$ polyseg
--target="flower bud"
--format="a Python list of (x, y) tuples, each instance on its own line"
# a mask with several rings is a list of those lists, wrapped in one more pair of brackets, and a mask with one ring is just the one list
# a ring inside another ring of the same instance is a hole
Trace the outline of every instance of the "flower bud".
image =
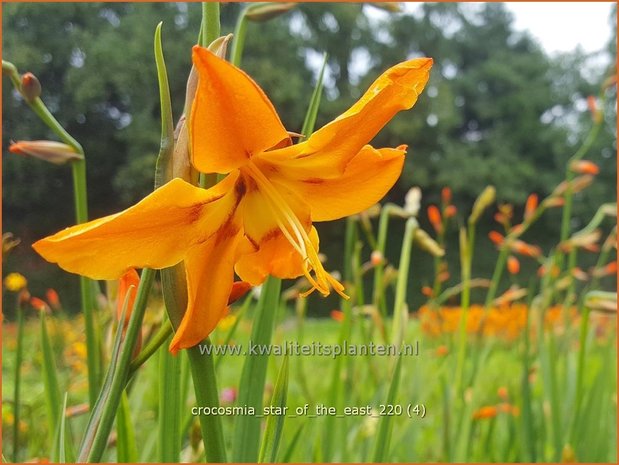
[(428, 252), (435, 257), (441, 257), (445, 255), (445, 252), (434, 239), (433, 239), (423, 230), (419, 228), (415, 230), (414, 239), (416, 243), (420, 246), (420, 248)]
[(259, 22), (265, 22), (289, 11), (295, 7), (297, 3), (288, 3), (271, 2), (267, 3), (263, 3), (249, 6), (245, 14), (246, 18), (252, 21)]
[(487, 186), (484, 190), (479, 196), (474, 203), (471, 215), (469, 218), (469, 223), (476, 223), (479, 219), (483, 212), (495, 201), (496, 195), (496, 189), (492, 186)]
[(27, 281), (25, 277), (19, 273), (10, 273), (5, 277), (4, 282), (5, 288), (9, 291), (13, 292), (17, 292), (21, 290), (27, 286)]
[(587, 160), (579, 160), (571, 163), (570, 166), (570, 170), (578, 174), (585, 175), (595, 175), (599, 174), (599, 169), (598, 165), (591, 161)]
[(51, 313), (51, 310), (47, 303), (41, 299), (35, 297), (30, 298), (30, 303), (32, 307), (40, 312)]
[(519, 273), (520, 269), (520, 264), (517, 258), (513, 256), (509, 255), (507, 262), (507, 267), (510, 274), (515, 275)]
[(449, 205), (445, 208), (444, 213), (445, 218), (450, 218), (455, 216), (457, 212), (457, 209), (455, 205)]
[(383, 263), (384, 261), (384, 257), (381, 251), (377, 250), (375, 250), (371, 252), (370, 261), (373, 266), (377, 266)]
[(61, 305), (60, 300), (58, 294), (54, 289), (50, 288), (46, 290), (46, 299), (52, 309), (57, 310), (61, 309)]
[(2, 257), (7, 254), (18, 245), (19, 245), (21, 241), (19, 238), (15, 239), (12, 233), (8, 232), (2, 235)]
[(441, 234), (443, 230), (443, 226), (442, 221), (441, 214), (438, 208), (434, 205), (430, 205), (427, 209), (428, 218), (431, 224), (437, 233)]
[(412, 216), (417, 216), (420, 207), (420, 203), (422, 195), (420, 187), (412, 187), (407, 193), (405, 197), (404, 209)]
[(220, 58), (224, 60), (227, 53), (227, 48), (229, 43), (233, 36), (233, 34), (228, 34), (228, 35), (220, 37), (216, 39), (208, 46), (208, 50), (209, 50)]
[(21, 92), (25, 99), (29, 102), (33, 102), (36, 98), (40, 97), (42, 88), (40, 82), (33, 73), (27, 72), (22, 76), (21, 81)]
[(402, 6), (401, 2), (371, 2), (370, 5), (376, 8), (384, 10), (391, 13), (397, 13), (402, 12)]
[(531, 218), (537, 208), (539, 201), (538, 203), (538, 198), (537, 194), (533, 193), (532, 192), (527, 199), (524, 212), (524, 220), (526, 221)]
[(441, 191), (441, 200), (444, 205), (448, 205), (451, 203), (452, 197), (452, 192), (450, 188), (448, 187), (443, 187)]
[(43, 140), (36, 141), (19, 141), (12, 143), (9, 147), (9, 152), (40, 159), (57, 165), (61, 165), (74, 160), (82, 160), (83, 156), (75, 152), (71, 146), (59, 142)]

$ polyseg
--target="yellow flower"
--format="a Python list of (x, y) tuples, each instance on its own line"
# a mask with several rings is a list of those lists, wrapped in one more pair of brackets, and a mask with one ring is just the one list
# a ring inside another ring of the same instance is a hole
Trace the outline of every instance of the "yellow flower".
[(332, 289), (344, 296), (344, 287), (323, 268), (318, 256), (318, 235), (311, 222), (334, 220), (363, 211), (381, 199), (397, 179), (402, 169), (406, 147), (375, 149), (367, 144), (398, 111), (411, 108), (428, 80), (432, 60), (427, 58), (409, 60), (387, 70), (351, 108), (301, 143), (294, 145), (269, 100), (256, 83), (242, 71), (203, 48), (193, 48), (193, 62), (199, 74), (199, 82), (189, 120), (191, 162), (200, 172), (228, 174), (221, 182), (209, 189), (201, 189), (177, 178), (164, 185), (134, 206), (122, 212), (67, 229), (33, 244), (36, 251), (49, 261), (58, 263), (64, 269), (96, 279), (117, 279), (129, 268), (147, 267), (159, 269), (185, 262), (189, 304), (170, 346), (172, 352), (196, 345), (212, 331), (224, 314), (234, 282), (234, 272), (245, 282), (258, 286), (269, 275), (284, 278), (306, 277), (314, 289), (327, 296)]
[(26, 278), (22, 275), (18, 273), (11, 273), (6, 276), (4, 280), (4, 284), (7, 290), (13, 292), (17, 292), (26, 287), (27, 286), (27, 282)]

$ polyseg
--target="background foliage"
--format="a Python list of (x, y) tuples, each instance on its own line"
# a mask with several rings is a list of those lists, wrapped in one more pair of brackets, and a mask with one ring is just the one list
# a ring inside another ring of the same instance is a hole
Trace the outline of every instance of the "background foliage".
[[(423, 206), (438, 202), (442, 186), (451, 186), (461, 219), (486, 184), (496, 184), (499, 202), (513, 202), (519, 209), (530, 192), (546, 195), (562, 177), (565, 164), (592, 125), (585, 102), (586, 97), (597, 93), (616, 57), (615, 38), (598, 54), (589, 55), (579, 50), (550, 58), (528, 34), (515, 31), (512, 17), (503, 4), (424, 4), (418, 14), (388, 14), (366, 4), (300, 4), (293, 12), (266, 23), (250, 23), (242, 66), (264, 87), (289, 130), (299, 131), (322, 53), (329, 53), (328, 80), (318, 119), (318, 127), (348, 107), (383, 69), (406, 58), (423, 55), (436, 58), (430, 83), (414, 111), (400, 114), (374, 141), (379, 147), (409, 143), (410, 149), (402, 177), (388, 197), (398, 203), (413, 184), (423, 188)], [(3, 56), (14, 63), (21, 72), (32, 71), (44, 85), (42, 98), (69, 132), (84, 145), (87, 157), (91, 216), (95, 217), (125, 208), (152, 190), (155, 157), (159, 146), (159, 106), (152, 46), (153, 31), (158, 22), (164, 20), (164, 48), (176, 118), (180, 114), (192, 48), (200, 21), (199, 4), (149, 3), (28, 4), (12, 3), (3, 6)], [(69, 170), (6, 153), (9, 140), (53, 138), (7, 84), (3, 86), (3, 189), (4, 229), (22, 238), (23, 244), (11, 255), (4, 269), (28, 275), (34, 293), (54, 283), (68, 294), (65, 299), (70, 302), (77, 289), (77, 281), (35, 256), (28, 246), (36, 239), (73, 223)], [(588, 221), (599, 204), (616, 199), (616, 136), (615, 99), (608, 102), (607, 127), (588, 156), (602, 168), (597, 180), (577, 201), (575, 229)], [(329, 257), (329, 269), (339, 267), (339, 248), (343, 235), (343, 224), (333, 223), (321, 228), (322, 248)], [(482, 231), (473, 275), (489, 273), (496, 257)], [(558, 230), (558, 211), (532, 231), (539, 243)], [(226, 3), (222, 8), (222, 31), (231, 33), (240, 5)], [(417, 288), (430, 279), (431, 262), (420, 257), (412, 277)], [(494, 223), (490, 211), (479, 229), (488, 231)], [(448, 247), (456, 247), (457, 231), (448, 234)]]

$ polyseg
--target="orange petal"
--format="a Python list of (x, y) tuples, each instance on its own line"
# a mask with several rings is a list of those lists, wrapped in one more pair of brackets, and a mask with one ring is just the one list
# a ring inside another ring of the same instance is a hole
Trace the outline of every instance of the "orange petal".
[(140, 282), (140, 277), (134, 268), (130, 268), (120, 279), (118, 285), (118, 289), (116, 303), (116, 317), (118, 322), (122, 316), (125, 300), (127, 300), (127, 307), (124, 320), (123, 325), (127, 325), (129, 321), (137, 293), (137, 289)]
[[(376, 149), (366, 144), (347, 164), (340, 176), (333, 176), (333, 167), (330, 171), (324, 167), (325, 158), (321, 156), (309, 156), (303, 159), (304, 170), (289, 169), (288, 165), (270, 163), (271, 168), (266, 166), (268, 162), (262, 161), (263, 171), (269, 173), (270, 180), (280, 188), (284, 187), (295, 193), (299, 197), (310, 207), (312, 220), (317, 221), (327, 221), (337, 219), (363, 211), (379, 201), (395, 183), (401, 173), (404, 161), (405, 147)], [(317, 163), (313, 166), (308, 162), (315, 158)]]
[(245, 164), (252, 155), (271, 148), (283, 141), (290, 141), (290, 137), (281, 122), (271, 102), (257, 84), (244, 72), (204, 48), (195, 45), (193, 49), (193, 62), (199, 74), (199, 82), (190, 117), (190, 130), (192, 163), (198, 170), (208, 173), (226, 173)]
[[(312, 134), (308, 140), (300, 144), (286, 148), (270, 151), (260, 156), (272, 161), (278, 161), (302, 168), (306, 162), (303, 158), (314, 154), (329, 169), (323, 174), (323, 178), (329, 175), (337, 176), (343, 172), (348, 162), (352, 158), (401, 110), (409, 109), (415, 104), (429, 77), (432, 60), (428, 58), (419, 58), (400, 63), (387, 70), (375, 81), (361, 98), (348, 110), (333, 121)], [(319, 160), (313, 160), (312, 165), (317, 165)], [(339, 168), (339, 173), (335, 172)]]
[[(259, 285), (270, 275), (283, 279), (292, 279), (304, 274), (304, 262), (301, 256), (292, 246), (278, 229), (271, 235), (265, 236), (256, 251), (241, 256), (237, 262), (235, 268), (236, 273), (244, 280), (254, 285)], [(313, 226), (310, 231), (309, 236), (316, 250), (318, 250), (318, 234)]]
[(229, 176), (211, 189), (206, 190), (195, 187), (177, 177), (125, 211), (66, 229), (35, 243), (32, 247), (48, 261), (55, 263), (67, 271), (87, 276), (93, 279), (118, 279), (130, 268), (164, 268), (180, 262), (190, 247), (207, 239), (215, 232), (226, 219), (238, 195), (234, 188), (238, 175)]
[(169, 350), (174, 353), (181, 349), (192, 347), (204, 340), (215, 328), (220, 319), (225, 315), (229, 297), (233, 288), (235, 255), (237, 246), (242, 235), (240, 215), (233, 214), (229, 219), (212, 237), (205, 242), (197, 245), (188, 251), (185, 263), (187, 281), (188, 301), (187, 309), (170, 345)]

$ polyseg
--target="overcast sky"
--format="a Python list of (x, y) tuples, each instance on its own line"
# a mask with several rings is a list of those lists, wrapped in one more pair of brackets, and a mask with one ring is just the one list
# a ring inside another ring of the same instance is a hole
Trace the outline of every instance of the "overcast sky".
[(559, 3), (543, 2), (515, 2), (506, 4), (507, 8), (515, 14), (515, 27), (519, 30), (528, 30), (542, 45), (547, 52), (573, 51), (579, 44), (586, 51), (592, 52), (602, 49), (607, 43), (611, 36), (611, 27), (609, 19), (613, 3), (599, 2), (563, 2)]

